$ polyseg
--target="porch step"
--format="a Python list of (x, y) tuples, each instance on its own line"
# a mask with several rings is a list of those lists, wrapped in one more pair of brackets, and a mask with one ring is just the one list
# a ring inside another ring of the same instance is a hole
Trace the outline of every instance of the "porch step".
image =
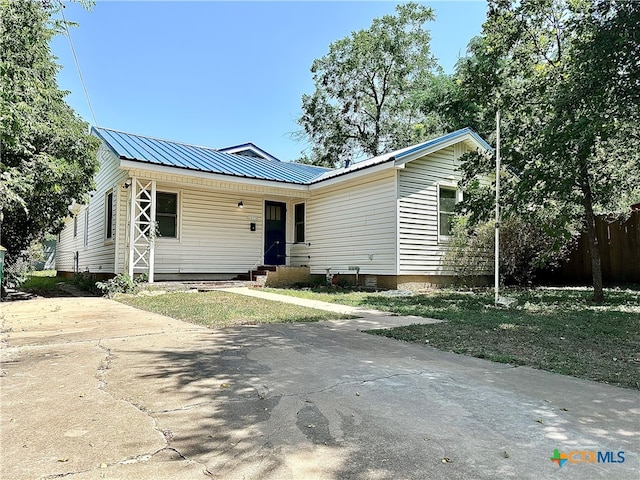
[(262, 266), (258, 266), (257, 269), (259, 271), (275, 271), (277, 270), (277, 266), (273, 265), (260, 265)]
[(240, 274), (233, 279), (235, 280), (250, 281), (251, 279), (255, 280), (259, 277), (266, 277), (267, 273), (276, 271), (277, 267), (272, 265), (261, 265), (255, 269), (245, 274)]

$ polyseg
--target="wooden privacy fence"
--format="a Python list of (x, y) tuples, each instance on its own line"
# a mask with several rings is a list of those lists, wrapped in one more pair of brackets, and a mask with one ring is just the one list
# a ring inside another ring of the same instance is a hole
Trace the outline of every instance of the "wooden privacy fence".
[[(626, 221), (612, 220), (602, 216), (596, 217), (596, 228), (599, 241), (602, 264), (603, 281), (607, 283), (640, 283), (640, 211), (635, 210)], [(590, 283), (592, 278), (590, 254), (588, 241), (585, 234), (582, 234), (567, 260), (549, 276), (556, 282), (578, 282)]]

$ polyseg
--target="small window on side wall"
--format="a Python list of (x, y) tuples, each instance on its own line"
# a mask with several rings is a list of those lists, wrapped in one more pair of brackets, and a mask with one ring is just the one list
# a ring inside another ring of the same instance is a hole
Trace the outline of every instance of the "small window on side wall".
[(295, 225), (294, 240), (295, 243), (301, 243), (305, 242), (305, 203), (301, 203), (294, 206), (294, 221)]
[(84, 219), (83, 232), (83, 243), (84, 247), (88, 247), (89, 227), (89, 209), (88, 204), (85, 211)]
[(113, 237), (113, 192), (106, 193), (105, 204), (105, 239), (110, 241)]
[(178, 193), (160, 192), (156, 192), (156, 220), (158, 227), (158, 234), (160, 238), (177, 238), (178, 224), (177, 220), (178, 204)]
[(456, 188), (452, 187), (439, 186), (439, 235), (446, 237), (451, 235), (453, 226), (452, 222), (455, 214), (455, 205), (457, 202), (457, 192)]

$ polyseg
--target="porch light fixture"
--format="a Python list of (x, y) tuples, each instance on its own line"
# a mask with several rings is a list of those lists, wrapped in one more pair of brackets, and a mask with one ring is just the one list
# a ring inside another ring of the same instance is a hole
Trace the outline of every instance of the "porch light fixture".
[(239, 201), (237, 205), (238, 207), (238, 208), (242, 209), (244, 206), (243, 201)]

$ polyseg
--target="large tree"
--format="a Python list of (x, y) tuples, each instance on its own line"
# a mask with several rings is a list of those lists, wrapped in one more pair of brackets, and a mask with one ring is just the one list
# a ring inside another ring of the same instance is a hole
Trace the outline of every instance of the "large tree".
[[(503, 119), (502, 156), (513, 175), (505, 186), (511, 212), (540, 218), (536, 211), (544, 211), (548, 229), (558, 238), (569, 236), (572, 222), (579, 218), (589, 239), (595, 302), (603, 301), (602, 274), (594, 212), (610, 210), (640, 182), (639, 137), (637, 126), (640, 116), (640, 4), (631, 0), (517, 0), (492, 0), (482, 34), (470, 44), (470, 55), (459, 63), (452, 98), (458, 107), (450, 117), (453, 122), (464, 120), (489, 137), (493, 133), (495, 112), (500, 109)], [(468, 178), (490, 171), (492, 163), (477, 156), (465, 166)], [(476, 202), (472, 208), (479, 209), (480, 202)]]
[(430, 35), (424, 24), (434, 19), (433, 9), (414, 3), (407, 3), (396, 6), (396, 14), (374, 19), (370, 28), (354, 32), (350, 36), (332, 43), (326, 55), (314, 61), (311, 69), (315, 85), (314, 93), (302, 97), (302, 114), (297, 122), (302, 128), (301, 137), (309, 141), (311, 148), (306, 160), (319, 165), (334, 166), (340, 162), (357, 159), (363, 155), (374, 156), (388, 150), (409, 145), (441, 131), (439, 115), (421, 113), (419, 98), (435, 80), (440, 70), (430, 50)]
[(57, 30), (51, 19), (56, 10), (51, 2), (31, 0), (0, 0), (0, 156), (0, 242), (7, 248), (10, 261), (17, 258), (32, 241), (43, 237), (44, 233), (55, 233), (62, 228), (64, 218), (69, 214), (68, 207), (74, 200), (80, 202), (93, 186), (92, 179), (97, 169), (96, 154), (98, 143), (89, 133), (88, 126), (64, 101), (66, 93), (58, 88), (56, 74), (60, 67), (56, 64), (48, 43)]

